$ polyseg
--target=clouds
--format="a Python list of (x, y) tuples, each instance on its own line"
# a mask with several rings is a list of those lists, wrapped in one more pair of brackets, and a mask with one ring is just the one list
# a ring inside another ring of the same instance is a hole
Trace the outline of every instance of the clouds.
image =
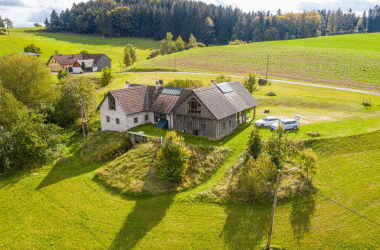
[(299, 12), (304, 10), (308, 11), (317, 10), (327, 9), (336, 10), (340, 7), (343, 12), (348, 12), (350, 8), (355, 12), (362, 12), (367, 11), (377, 5), (380, 5), (380, 2), (376, 2), (356, 1), (339, 1), (333, 2), (330, 1), (326, 2), (322, 2), (318, 3), (314, 2), (303, 2), (299, 3), (297, 7)]
[(16, 0), (0, 0), (0, 6), (24, 6), (23, 4)]

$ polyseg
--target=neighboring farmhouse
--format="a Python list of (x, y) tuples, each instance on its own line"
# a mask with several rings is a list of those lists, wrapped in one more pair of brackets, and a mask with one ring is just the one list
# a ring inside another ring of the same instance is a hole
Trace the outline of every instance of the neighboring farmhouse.
[(238, 80), (233, 82), (216, 84), (212, 82), (211, 86), (198, 89), (188, 89), (169, 87), (162, 87), (159, 81), (155, 86), (131, 84), (127, 81), (126, 88), (109, 91), (101, 103), (98, 108), (101, 118), (101, 130), (107, 130), (124, 131), (145, 123), (156, 123), (156, 127), (172, 129), (183, 132), (215, 139), (219, 139), (230, 133), (238, 126), (247, 121), (247, 110), (253, 107), (255, 115), (255, 108), (259, 103), (245, 88)]
[[(57, 71), (62, 70), (66, 71), (70, 73), (77, 73), (92, 72), (99, 71), (106, 67), (111, 68), (111, 59), (104, 54), (74, 54), (70, 55), (52, 55), (48, 62), (48, 66), (51, 71)], [(85, 69), (83, 72), (82, 66), (83, 64)]]

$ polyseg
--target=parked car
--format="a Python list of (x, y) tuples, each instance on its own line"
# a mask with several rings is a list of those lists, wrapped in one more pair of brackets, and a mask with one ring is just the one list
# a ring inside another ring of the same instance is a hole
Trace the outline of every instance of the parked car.
[(299, 122), (298, 121), (299, 117), (298, 119), (286, 119), (279, 121), (281, 122), (273, 123), (271, 126), (271, 130), (276, 130), (281, 125), (286, 130), (293, 129), (295, 130), (299, 128), (300, 126)]
[(266, 117), (266, 118), (255, 121), (255, 126), (260, 127), (270, 126), (274, 123), (278, 122), (280, 120), (276, 117)]

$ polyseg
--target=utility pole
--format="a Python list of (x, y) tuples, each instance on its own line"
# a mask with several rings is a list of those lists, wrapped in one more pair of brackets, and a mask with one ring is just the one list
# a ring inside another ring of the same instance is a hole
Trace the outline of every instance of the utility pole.
[(275, 194), (273, 207), (272, 214), (272, 218), (270, 230), (269, 235), (267, 247), (268, 250), (270, 250), (270, 247), (272, 235), (274, 222), (275, 211), (276, 207), (278, 192), (279, 185), (280, 179), (281, 170), (278, 170), (277, 179), (276, 190)]
[(81, 109), (82, 123), (83, 136), (85, 140), (85, 136), (84, 121), (84, 116), (83, 107), (83, 103), (82, 99), (80, 100), (81, 104)]
[(266, 76), (266, 81), (267, 79), (268, 72), (269, 62), (269, 55), (268, 53), (267, 61), (267, 65)]

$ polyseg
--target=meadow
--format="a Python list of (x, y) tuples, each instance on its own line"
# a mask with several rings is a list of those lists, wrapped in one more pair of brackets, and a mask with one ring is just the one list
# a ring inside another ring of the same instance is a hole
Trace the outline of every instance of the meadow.
[(380, 90), (380, 73), (378, 69), (380, 65), (380, 33), (362, 34), (331, 36), (295, 40), (251, 43), (243, 45), (218, 46), (196, 49), (159, 57), (139, 63), (134, 67), (162, 68), (163, 66), (181, 71), (203, 72), (244, 75), (251, 69), (262, 77), (266, 77), (267, 59), (269, 54), (269, 64), (268, 77), (275, 79), (284, 79), (364, 89)]
[[(46, 33), (42, 32), (38, 33), (35, 32), (31, 33), (23, 32), (26, 30), (37, 30), (41, 28), (16, 28), (10, 30), (10, 36), (0, 36), (0, 41), (1, 47), (0, 52), (0, 56), (7, 54), (23, 52), (24, 47), (32, 43), (41, 49), (43, 53), (39, 56), (42, 60), (47, 62), (57, 49), (61, 54), (78, 54), (81, 50), (86, 50), (90, 53), (105, 53), (112, 61), (112, 67), (115, 73), (116, 72), (120, 71), (120, 61), (123, 62), (123, 55), (124, 47), (128, 44), (132, 44), (136, 49), (137, 57), (138, 61), (145, 60), (147, 56), (151, 54), (151, 50), (159, 48), (160, 43), (151, 39), (127, 38), (105, 38), (90, 36), (60, 33)], [(122, 62), (122, 68), (126, 67)]]
[[(259, 249), (266, 244), (272, 205), (219, 204), (212, 201), (201, 202), (197, 194), (211, 192), (244, 149), (246, 140), (253, 123), (249, 123), (240, 127), (232, 134), (219, 141), (213, 141), (184, 134), (187, 143), (223, 146), (232, 149), (228, 159), (206, 182), (188, 191), (160, 196), (135, 197), (121, 194), (96, 178), (96, 173), (113, 160), (108, 160), (92, 163), (82, 162), (80, 146), (83, 136), (72, 133), (67, 134), (68, 141), (63, 160), (25, 172), (18, 172), (8, 176), (0, 176), (0, 207), (1, 215), (0, 247), (6, 249), (169, 249)], [(301, 114), (301, 129), (287, 133), (291, 139), (310, 139), (306, 132), (310, 130), (316, 130), (322, 133), (321, 138), (308, 141), (309, 145), (315, 149), (320, 159), (317, 171), (313, 178), (317, 191), (375, 221), (380, 222), (379, 204), (380, 200), (380, 179), (378, 163), (380, 159), (380, 134), (376, 125), (379, 121), (380, 98), (366, 96), (362, 94), (279, 83), (275, 83), (252, 94), (261, 102), (256, 113), (256, 119), (264, 116), (264, 109), (270, 109), (270, 115), (289, 117)], [(351, 249), (376, 249), (379, 245), (380, 227), (315, 194), (307, 194), (279, 202), (276, 212), (272, 244), (288, 249), (340, 249), (345, 247)], [(123, 87), (125, 82), (154, 84), (156, 77), (166, 82), (173, 79), (188, 78), (200, 80), (206, 86), (213, 76), (194, 76), (178, 74), (156, 73), (146, 74), (129, 73), (124, 75), (117, 75), (117, 79), (109, 86), (99, 90), (99, 100), (110, 89)], [(149, 135), (164, 136), (167, 131), (147, 125), (135, 129)], [(371, 106), (367, 107), (362, 105), (363, 98), (371, 98)], [(262, 129), (264, 139), (271, 132), (267, 129)], [(270, 91), (276, 92), (275, 98), (265, 95)]]

